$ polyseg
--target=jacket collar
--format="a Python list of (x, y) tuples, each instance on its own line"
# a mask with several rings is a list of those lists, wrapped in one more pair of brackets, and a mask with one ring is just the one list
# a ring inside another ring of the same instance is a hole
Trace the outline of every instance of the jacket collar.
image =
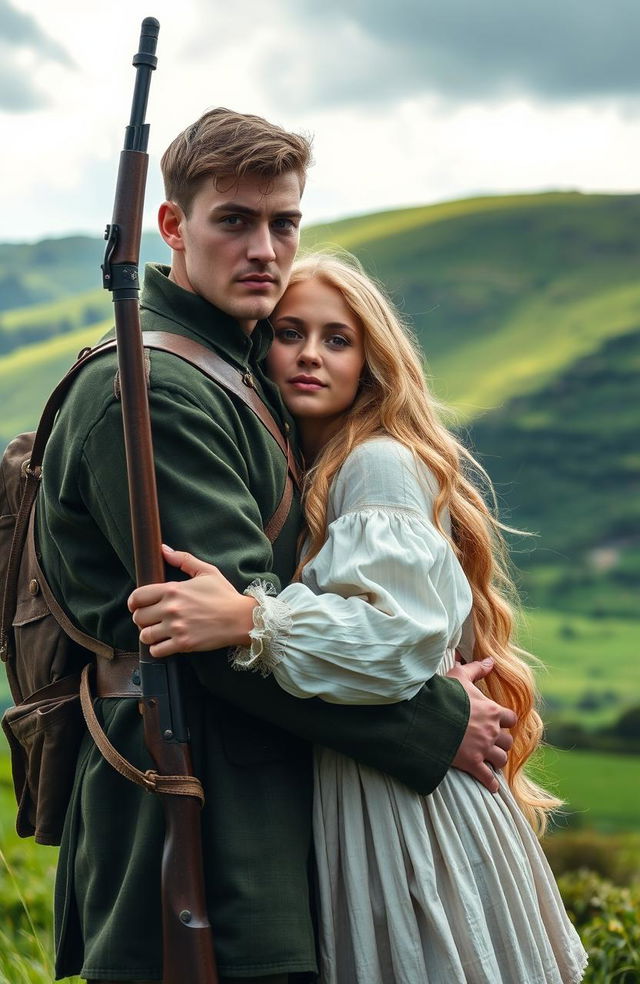
[(251, 336), (247, 335), (234, 318), (212, 305), (200, 295), (184, 289), (169, 279), (170, 266), (150, 263), (146, 266), (140, 304), (141, 308), (168, 318), (183, 329), (183, 333), (201, 342), (242, 366), (261, 360), (266, 356), (273, 337), (273, 330), (268, 320), (259, 321)]

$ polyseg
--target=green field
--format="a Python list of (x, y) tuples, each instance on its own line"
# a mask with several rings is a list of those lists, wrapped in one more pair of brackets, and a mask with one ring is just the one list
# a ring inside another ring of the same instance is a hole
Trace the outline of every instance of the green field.
[(601, 619), (547, 610), (527, 613), (520, 635), (522, 646), (537, 656), (543, 664), (537, 673), (538, 684), (543, 697), (543, 715), (546, 719), (560, 717), (576, 720), (589, 729), (610, 724), (626, 707), (638, 704), (638, 678), (639, 630), (637, 621), (618, 619)]
[[(541, 664), (536, 670), (538, 685), (543, 697), (543, 715), (546, 721), (559, 719), (576, 721), (589, 729), (600, 728), (613, 722), (623, 710), (638, 703), (638, 622), (622, 619), (598, 619), (548, 610), (527, 613), (520, 632), (520, 644), (539, 659)], [(4, 673), (0, 669), (0, 706), (9, 702), (8, 687)]]
[(99, 324), (62, 334), (43, 342), (18, 349), (0, 360), (0, 392), (3, 396), (3, 412), (0, 424), (0, 443), (6, 444), (16, 434), (35, 427), (49, 394), (71, 365), (82, 348), (95, 344), (111, 325), (110, 320)]
[(566, 802), (558, 819), (558, 827), (568, 826), (583, 828), (591, 828), (604, 832), (630, 831), (640, 833), (640, 812), (638, 792), (640, 788), (640, 756), (623, 756), (577, 751), (565, 751), (546, 747), (540, 754), (535, 767), (536, 773), (544, 783)]
[[(554, 865), (563, 871), (594, 862), (607, 870), (630, 865), (635, 873), (638, 869), (638, 838), (624, 837), (619, 833), (626, 830), (638, 832), (637, 792), (640, 767), (640, 758), (601, 755), (545, 749), (539, 756), (537, 766), (541, 779), (567, 801), (563, 817), (559, 818), (557, 830), (565, 830), (562, 834), (549, 833), (545, 844)], [(0, 984), (47, 984), (53, 978), (51, 908), (57, 849), (38, 846), (31, 840), (19, 841), (14, 830), (15, 805), (9, 777), (7, 753), (0, 751), (0, 906), (3, 912), (3, 923), (0, 929)], [(607, 947), (618, 948), (622, 943), (614, 928), (619, 924), (618, 911), (609, 912), (608, 904), (604, 909)], [(625, 891), (608, 887), (606, 891), (616, 899), (622, 915), (632, 923)], [(582, 840), (567, 841), (566, 825), (588, 835)], [(613, 984), (613, 977), (588, 977), (590, 984)], [(608, 839), (589, 834), (590, 827), (615, 837), (608, 848)], [(585, 880), (585, 892), (605, 891), (605, 883), (599, 888)], [(581, 890), (578, 908), (582, 911), (589, 901)], [(68, 984), (80, 984), (79, 978), (72, 978)], [(571, 859), (571, 867), (567, 869), (563, 860)], [(611, 858), (611, 849), (621, 853)], [(633, 950), (633, 942), (627, 941), (626, 946)]]

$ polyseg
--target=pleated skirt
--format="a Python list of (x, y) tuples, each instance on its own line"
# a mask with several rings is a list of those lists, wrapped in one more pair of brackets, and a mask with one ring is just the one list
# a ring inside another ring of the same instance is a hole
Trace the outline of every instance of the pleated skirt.
[(317, 749), (315, 765), (314, 833), (318, 872), (321, 984), (574, 984), (582, 979), (587, 957), (578, 936), (566, 914), (555, 881), (537, 839), (500, 776), (500, 790), (495, 796), (466, 774), (452, 769), (431, 796), (421, 797), (393, 779), (330, 750)]

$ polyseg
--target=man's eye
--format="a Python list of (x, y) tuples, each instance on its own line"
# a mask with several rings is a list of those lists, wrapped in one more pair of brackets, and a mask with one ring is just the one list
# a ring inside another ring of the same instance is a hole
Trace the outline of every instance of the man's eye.
[(286, 218), (279, 218), (274, 220), (273, 224), (275, 228), (279, 231), (295, 231), (297, 227), (293, 221), (293, 220)]
[(244, 221), (242, 217), (237, 215), (231, 215), (223, 218), (222, 223), (227, 226), (234, 227), (240, 226)]

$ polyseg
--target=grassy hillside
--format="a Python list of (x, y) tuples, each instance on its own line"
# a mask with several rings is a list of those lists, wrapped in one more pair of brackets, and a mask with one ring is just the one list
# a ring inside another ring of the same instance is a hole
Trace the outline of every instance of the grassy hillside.
[(0, 355), (6, 355), (15, 350), (97, 323), (111, 317), (112, 302), (109, 294), (101, 288), (67, 296), (60, 300), (41, 303), (11, 310), (0, 316)]
[[(516, 542), (526, 595), (536, 605), (635, 616), (635, 592), (640, 576), (639, 502), (640, 458), (636, 448), (640, 412), (637, 381), (640, 340), (640, 196), (549, 194), (476, 199), (367, 215), (306, 229), (302, 238), (306, 248), (327, 242), (356, 251), (368, 270), (383, 281), (414, 327), (423, 347), (434, 391), (456, 408), (458, 423), (495, 481), (506, 520), (539, 535), (535, 540)], [(85, 293), (96, 280), (102, 249), (102, 240), (71, 239), (0, 249), (0, 276), (15, 276), (59, 302), (5, 312), (0, 319), (0, 443), (35, 422), (44, 396), (76, 347), (75, 338), (48, 349), (48, 343), (35, 343), (2, 357), (28, 326), (33, 333), (73, 332), (99, 315), (99, 292)], [(156, 234), (148, 234), (144, 241), (146, 254), (163, 258)]]
[(498, 488), (504, 517), (514, 525), (540, 534), (532, 539), (513, 537), (519, 566), (526, 569), (525, 584), (531, 602), (581, 611), (637, 616), (638, 587), (640, 583), (640, 385), (640, 327), (607, 339), (596, 351), (573, 362), (537, 392), (515, 398), (474, 423), (469, 434)]
[(50, 392), (72, 363), (81, 349), (96, 342), (110, 328), (111, 320), (102, 323), (63, 334), (41, 343), (19, 349), (0, 359), (0, 391), (3, 409), (0, 419), (0, 444), (4, 445), (19, 432), (33, 428), (37, 422)]
[[(15, 243), (0, 244), (0, 312), (64, 298), (70, 295), (101, 287), (101, 275), (100, 266), (104, 252), (105, 241), (98, 237), (77, 236), (45, 240), (33, 244)], [(167, 262), (168, 252), (157, 233), (149, 232), (143, 234), (141, 245), (141, 259), (143, 263), (151, 259)]]

